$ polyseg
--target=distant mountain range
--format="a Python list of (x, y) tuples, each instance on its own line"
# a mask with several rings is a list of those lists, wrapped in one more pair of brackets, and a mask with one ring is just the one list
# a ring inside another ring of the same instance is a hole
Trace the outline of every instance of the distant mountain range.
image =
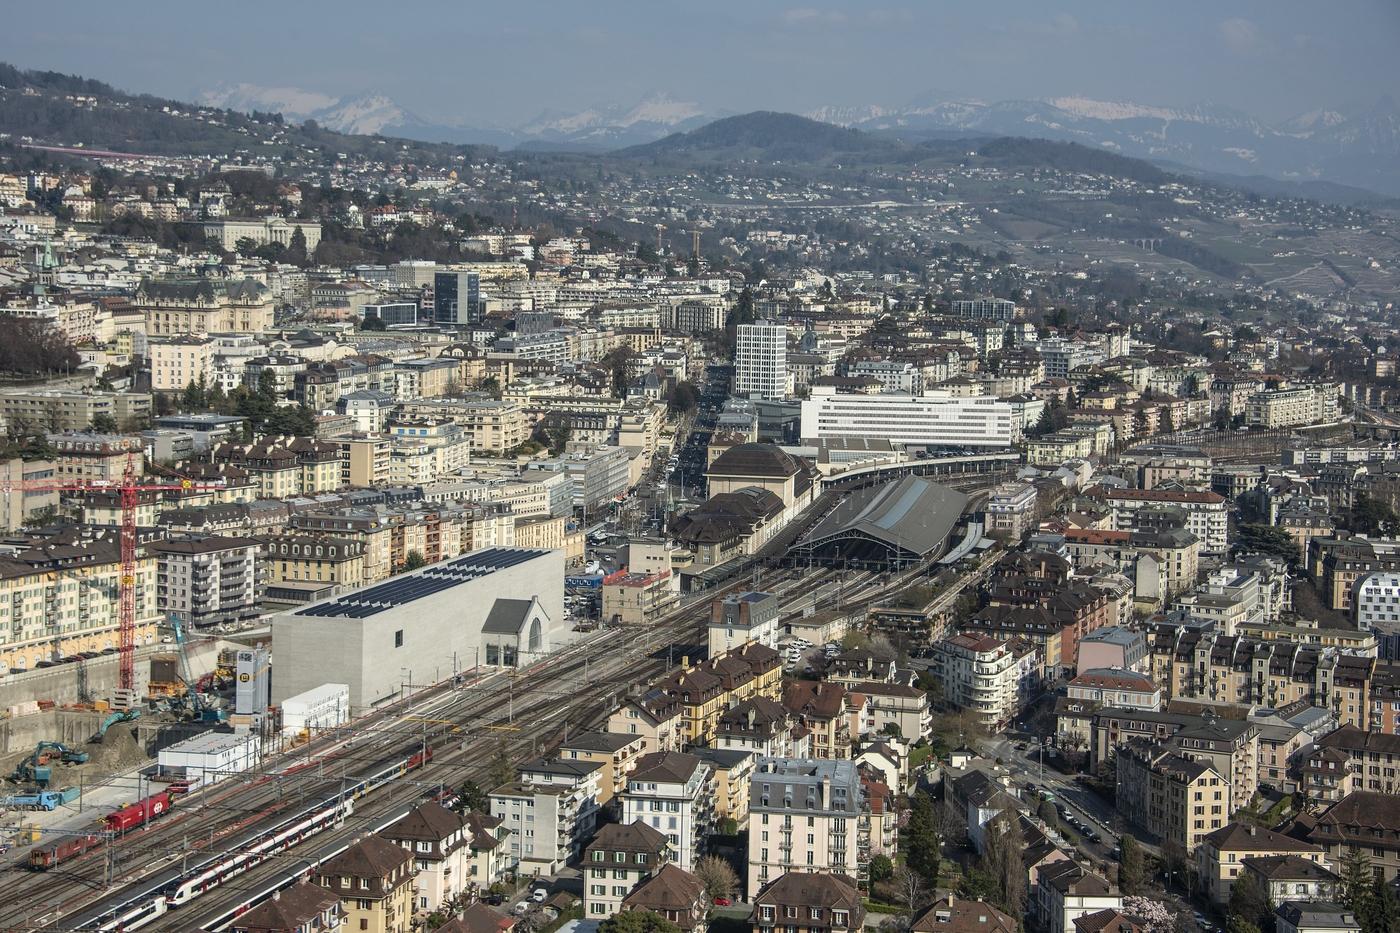
[[(822, 122), (902, 137), (910, 141), (963, 136), (1026, 136), (1078, 142), (1126, 155), (1218, 175), (1257, 176), (1302, 183), (1327, 182), (1400, 196), (1400, 108), (1388, 97), (1365, 107), (1311, 111), (1274, 126), (1235, 110), (1207, 104), (1181, 108), (1074, 97), (1037, 100), (980, 101), (938, 99), (902, 106), (824, 107), (805, 115)], [(445, 123), (424, 118), (381, 95), (336, 98), (303, 89), (240, 84), (217, 88), (202, 95), (201, 102), (237, 110), (272, 110), (294, 120), (314, 119), (323, 127), (349, 133), (390, 135), (433, 142), (476, 143), (505, 147), (606, 150), (635, 146), (686, 131), (727, 115), (655, 92), (630, 105), (598, 106), (577, 112), (546, 111), (518, 125)]]
[(217, 87), (200, 95), (200, 103), (246, 112), (257, 110), (282, 113), (287, 119), (298, 121), (311, 119), (326, 128), (345, 133), (394, 136), (431, 142), (472, 143), (511, 147), (603, 150), (627, 147), (699, 126), (724, 114), (706, 112), (696, 103), (679, 101), (661, 93), (649, 94), (631, 106), (600, 106), (577, 112), (545, 110), (520, 126), (437, 122), (422, 117), (378, 93), (340, 99), (296, 88), (240, 84)]
[(1390, 98), (1381, 98), (1370, 106), (1349, 111), (1323, 110), (1307, 113), (1275, 126), (1230, 109), (1208, 105), (1176, 108), (1069, 97), (988, 103), (977, 101), (939, 101), (899, 108), (825, 108), (808, 114), (815, 119), (914, 139), (948, 135), (949, 131), (996, 136), (1030, 136), (1078, 142), (1139, 158), (1182, 165), (1210, 173), (1265, 176), (1295, 182), (1323, 181), (1369, 189), (1394, 196), (1400, 195), (1400, 110)]

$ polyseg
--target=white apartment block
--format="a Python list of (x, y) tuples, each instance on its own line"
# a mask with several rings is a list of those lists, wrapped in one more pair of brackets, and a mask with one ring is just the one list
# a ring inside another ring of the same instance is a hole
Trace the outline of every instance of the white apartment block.
[(1374, 632), (1378, 643), (1379, 656), (1384, 659), (1392, 660), (1400, 658), (1400, 572), (1377, 572), (1365, 576), (1357, 581), (1353, 601), (1358, 628)]
[(851, 377), (874, 379), (880, 381), (883, 391), (910, 394), (921, 394), (925, 387), (923, 370), (907, 362), (902, 363), (885, 361), (862, 361), (848, 366), (847, 375)]
[(993, 732), (998, 732), (1017, 715), (1036, 679), (1040, 661), (1032, 650), (1017, 651), (1007, 642), (980, 634), (957, 634), (935, 644), (932, 671), (944, 685), (944, 698), (950, 704), (973, 715), (981, 725)]
[(593, 835), (597, 820), (601, 764), (578, 761), (553, 761), (537, 759), (521, 766), (519, 780), (495, 789), (490, 796), (492, 816), (502, 821), (509, 834), (509, 864), (520, 874), (552, 875), (581, 855), (585, 844)]
[(738, 325), (736, 337), (736, 371), (734, 391), (737, 395), (768, 400), (783, 400), (791, 391), (791, 379), (787, 366), (787, 326), (770, 322), (760, 322), (748, 325)]
[(986, 531), (990, 533), (1002, 533), (1017, 542), (1033, 525), (1037, 496), (1035, 487), (1028, 483), (1009, 482), (998, 485), (991, 491), (985, 507)]
[(952, 302), (952, 313), (957, 316), (976, 319), (1010, 322), (1017, 316), (1017, 307), (1013, 301), (1002, 299), (976, 299), (974, 300), (960, 300)]
[(1337, 421), (1339, 412), (1338, 389), (1336, 383), (1319, 383), (1257, 392), (1249, 397), (1245, 410), (1245, 418), (1248, 425), (1266, 428), (1279, 428)]
[(840, 394), (828, 387), (814, 387), (812, 396), (801, 404), (801, 436), (805, 442), (834, 437), (879, 437), (901, 445), (994, 448), (1009, 447), (1013, 442), (1013, 418), (1010, 404), (990, 397), (956, 398), (945, 392), (926, 392), (922, 395), (904, 394)]
[(750, 781), (750, 806), (747, 890), (751, 896), (766, 884), (788, 872), (832, 872), (854, 876), (858, 871), (858, 824), (862, 808), (862, 788), (854, 762), (845, 760), (774, 758), (760, 758)]
[(621, 797), (623, 825), (641, 822), (665, 834), (673, 862), (686, 871), (693, 870), (702, 852), (706, 839), (714, 827), (714, 776), (712, 768), (695, 756), (681, 752), (653, 752), (639, 757)]
[(1222, 554), (1228, 549), (1227, 532), (1227, 502), (1223, 496), (1213, 492), (1128, 489), (1109, 489), (1105, 494), (1106, 502), (1112, 511), (1114, 530), (1140, 531), (1137, 512), (1144, 509), (1174, 508), (1184, 512), (1187, 522), (1186, 529), (1199, 539), (1201, 554)]

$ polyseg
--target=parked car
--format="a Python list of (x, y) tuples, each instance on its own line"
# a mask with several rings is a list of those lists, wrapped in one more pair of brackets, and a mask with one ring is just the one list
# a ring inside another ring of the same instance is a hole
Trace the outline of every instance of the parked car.
[(547, 898), (549, 894), (548, 890), (545, 888), (535, 888), (530, 895), (531, 900), (535, 903), (543, 903)]

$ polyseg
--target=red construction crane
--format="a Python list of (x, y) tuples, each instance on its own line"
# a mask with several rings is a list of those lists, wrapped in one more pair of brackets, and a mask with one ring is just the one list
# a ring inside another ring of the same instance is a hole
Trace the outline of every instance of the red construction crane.
[(121, 570), (119, 584), (119, 690), (129, 694), (135, 686), (134, 650), (135, 646), (135, 588), (137, 532), (136, 514), (141, 494), (148, 491), (210, 491), (224, 488), (223, 483), (194, 481), (182, 478), (165, 481), (141, 482), (137, 476), (133, 460), (129, 455), (121, 481), (91, 480), (67, 482), (40, 480), (0, 483), (0, 491), (8, 498), (13, 491), (30, 492), (116, 492), (119, 498), (121, 517), (119, 536)]

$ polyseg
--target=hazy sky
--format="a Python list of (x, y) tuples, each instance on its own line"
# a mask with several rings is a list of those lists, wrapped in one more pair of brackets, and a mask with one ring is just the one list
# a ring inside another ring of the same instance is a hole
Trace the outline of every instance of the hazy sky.
[(539, 0), (396, 0), (246, 0), (217, 4), (149, 0), (9, 4), (0, 36), (0, 58), (18, 65), (86, 74), (128, 89), (187, 99), (218, 85), (238, 83), (305, 88), (335, 96), (378, 92), (431, 119), (472, 124), (520, 123), (543, 110), (566, 111), (598, 104), (628, 103), (657, 90), (714, 110), (779, 109), (803, 112), (822, 105), (904, 104), (928, 99), (975, 98), (987, 100), (1072, 95), (1164, 105), (1214, 102), (1275, 121), (1317, 107), (1368, 104), (1381, 94), (1400, 96), (1400, 0), (1085, 0), (1057, 3), (1011, 0), (932, 0), (916, 3), (731, 0), (596, 0), (592, 3)]

